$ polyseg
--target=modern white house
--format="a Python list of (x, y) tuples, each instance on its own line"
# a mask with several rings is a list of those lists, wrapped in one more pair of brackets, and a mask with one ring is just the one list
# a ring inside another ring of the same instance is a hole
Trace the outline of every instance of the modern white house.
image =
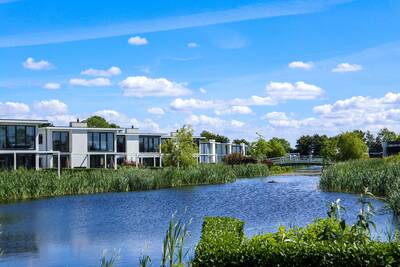
[[(138, 128), (89, 128), (85, 122), (71, 122), (69, 126), (48, 126), (48, 120), (16, 120), (0, 119), (0, 168), (16, 169), (20, 167), (40, 169), (55, 168), (115, 168), (122, 163), (127, 164), (162, 167), (162, 156), (161, 145), (163, 141), (174, 136), (161, 133), (141, 133)], [(247, 148), (245, 144), (220, 143), (195, 136), (194, 141), (199, 146), (198, 159), (199, 163), (220, 163), (226, 155), (233, 153), (241, 153), (245, 156)]]

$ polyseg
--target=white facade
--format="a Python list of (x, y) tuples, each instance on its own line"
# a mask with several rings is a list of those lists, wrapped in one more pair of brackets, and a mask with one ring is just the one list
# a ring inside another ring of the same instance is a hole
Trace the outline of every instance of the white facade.
[[(142, 165), (157, 167), (162, 167), (162, 157), (161, 148), (162, 138), (172, 138), (162, 133), (140, 133), (137, 128), (126, 129), (106, 128), (93, 128), (87, 127), (86, 123), (78, 122), (71, 122), (70, 126), (60, 127), (49, 126), (39, 127), (49, 122), (44, 120), (37, 121), (33, 120), (0, 120), (0, 165), (9, 168), (27, 167), (36, 169), (45, 168), (55, 168), (59, 166), (63, 168), (117, 168), (117, 164)], [(198, 159), (199, 163), (217, 163), (222, 162), (225, 156), (232, 153), (246, 154), (246, 148), (245, 144), (219, 143), (212, 140), (206, 141), (202, 138), (194, 138), (199, 147)], [(19, 134), (18, 138), (11, 135), (17, 130)], [(22, 141), (26, 141), (25, 145)]]

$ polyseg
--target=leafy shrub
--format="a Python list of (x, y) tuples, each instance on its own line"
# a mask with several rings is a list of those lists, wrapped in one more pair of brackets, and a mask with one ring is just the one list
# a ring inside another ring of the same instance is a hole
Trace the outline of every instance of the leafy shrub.
[(372, 241), (368, 239), (359, 239), (348, 226), (344, 227), (336, 220), (332, 218), (320, 219), (304, 228), (292, 228), (288, 230), (281, 226), (278, 232), (265, 234), (248, 239), (243, 235), (243, 222), (230, 218), (207, 218), (204, 224), (201, 239), (197, 247), (193, 263), (193, 267), (207, 266), (311, 266), (400, 266), (400, 243), (387, 243)]
[(254, 164), (258, 161), (251, 157), (245, 156), (240, 153), (232, 153), (230, 154), (225, 156), (224, 159), (224, 163), (225, 163), (229, 165), (250, 164)]
[(200, 241), (196, 248), (195, 255), (195, 260), (193, 266), (231, 266), (232, 263), (238, 263), (240, 260), (240, 253), (244, 236), (244, 223), (238, 219), (217, 217), (205, 217), (204, 219), (201, 237)]

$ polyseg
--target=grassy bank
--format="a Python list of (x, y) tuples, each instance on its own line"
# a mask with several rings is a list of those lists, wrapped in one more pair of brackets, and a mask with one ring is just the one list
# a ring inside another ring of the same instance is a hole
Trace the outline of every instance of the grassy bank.
[(320, 186), (321, 190), (342, 192), (361, 193), (366, 188), (376, 196), (384, 197), (388, 204), (398, 216), (400, 213), (400, 163), (399, 158), (389, 158), (387, 159), (375, 159), (357, 160), (338, 163), (328, 167), (324, 170), (320, 180)]
[(97, 169), (87, 170), (63, 170), (61, 177), (57, 177), (56, 172), (51, 170), (34, 171), (21, 169), (16, 171), (0, 171), (0, 202), (29, 199), (35, 199), (49, 197), (68, 195), (87, 194), (109, 192), (124, 192), (145, 190), (203, 184), (214, 184), (232, 182), (237, 178), (248, 177), (267, 176), (272, 174), (288, 172), (287, 168), (274, 167), (270, 169), (264, 164), (237, 165), (231, 166), (220, 164), (215, 165), (198, 165), (183, 169), (172, 168), (154, 169), (145, 169), (123, 168), (116, 170)]

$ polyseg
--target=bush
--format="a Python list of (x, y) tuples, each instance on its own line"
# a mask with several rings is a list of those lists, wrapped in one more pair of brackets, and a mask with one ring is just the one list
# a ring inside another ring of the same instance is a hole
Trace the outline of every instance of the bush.
[(254, 158), (242, 155), (241, 153), (231, 153), (233, 154), (226, 155), (224, 158), (224, 163), (228, 164), (229, 165), (249, 164), (255, 164), (258, 162)]
[(217, 217), (205, 217), (203, 224), (202, 232), (200, 241), (195, 250), (195, 260), (193, 266), (231, 266), (232, 263), (238, 263), (240, 260), (240, 252), (244, 236), (244, 223), (238, 219)]
[(277, 233), (270, 233), (247, 239), (243, 233), (243, 222), (230, 218), (207, 218), (204, 223), (200, 242), (196, 248), (195, 257), (193, 261), (193, 267), (206, 266), (332, 266), (400, 266), (400, 243), (387, 243), (372, 241), (368, 239), (360, 239), (352, 233), (350, 227), (343, 228), (337, 220), (329, 218), (317, 220), (305, 228), (294, 228), (287, 230), (282, 226)]

